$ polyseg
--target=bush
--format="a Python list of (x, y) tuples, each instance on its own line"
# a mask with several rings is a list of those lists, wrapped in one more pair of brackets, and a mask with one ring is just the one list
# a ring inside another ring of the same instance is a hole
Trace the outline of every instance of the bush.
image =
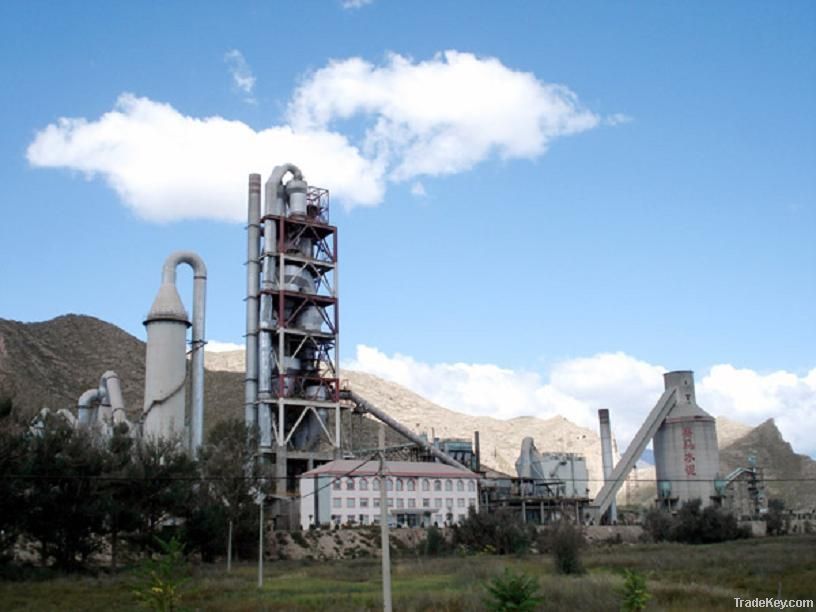
[(439, 528), (435, 526), (430, 526), (426, 532), (426, 537), (422, 545), (423, 553), (427, 556), (436, 556), (444, 552), (446, 546), (446, 542), (443, 534)]
[(580, 552), (584, 543), (583, 536), (579, 528), (567, 520), (562, 520), (551, 531), (551, 546), (556, 572), (563, 574), (583, 574), (584, 570), (580, 557)]
[(162, 552), (158, 559), (148, 558), (143, 562), (139, 572), (141, 580), (133, 592), (139, 602), (150, 609), (160, 612), (168, 612), (176, 609), (181, 601), (181, 596), (179, 589), (183, 581), (182, 575), (184, 562), (183, 547), (180, 541), (174, 538), (166, 542), (158, 538), (154, 538)]
[(623, 589), (623, 600), (621, 608), (622, 612), (640, 612), (645, 608), (646, 604), (651, 597), (647, 589), (645, 576), (635, 571), (624, 570), (625, 577)]
[(657, 509), (653, 509), (647, 514), (644, 526), (656, 542), (666, 540), (692, 544), (714, 543), (737, 539), (750, 537), (750, 530), (746, 528), (740, 528), (734, 515), (712, 505), (701, 510), (701, 500), (695, 499), (685, 503), (674, 517)]
[(503, 509), (489, 513), (485, 511), (477, 512), (471, 507), (467, 516), (459, 524), (454, 526), (453, 537), (453, 547), (461, 546), (470, 552), (482, 552), (488, 547), (497, 554), (521, 554), (528, 551), (535, 537), (535, 528), (531, 525), (527, 525), (523, 523), (518, 513), (508, 509)]
[(537, 579), (522, 572), (516, 573), (507, 567), (502, 574), (493, 578), (485, 587), (487, 592), (484, 602), (486, 608), (492, 612), (527, 611), (535, 610), (543, 600), (539, 595), (538, 591), (539, 587)]

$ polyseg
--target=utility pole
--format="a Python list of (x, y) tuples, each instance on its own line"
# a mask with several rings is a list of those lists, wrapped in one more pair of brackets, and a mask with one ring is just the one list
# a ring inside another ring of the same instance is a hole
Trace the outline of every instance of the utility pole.
[(385, 612), (392, 612), (391, 577), (389, 532), (388, 521), (387, 498), (385, 475), (385, 433), (384, 424), (380, 423), (379, 432), (379, 455), (380, 463), (379, 467), (380, 489), (380, 512), (382, 560), (383, 604)]
[(263, 508), (264, 510), (265, 493), (258, 488), (255, 492), (255, 501), (259, 506), (259, 542), (258, 565), (258, 587), (259, 589), (263, 587), (263, 569), (264, 547), (264, 515)]

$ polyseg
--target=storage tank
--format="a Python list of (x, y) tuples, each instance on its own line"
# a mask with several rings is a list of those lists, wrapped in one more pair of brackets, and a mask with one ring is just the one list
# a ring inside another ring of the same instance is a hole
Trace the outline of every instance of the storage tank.
[(689, 500), (700, 499), (704, 507), (720, 500), (714, 485), (719, 476), (719, 453), (715, 419), (696, 404), (693, 371), (675, 371), (664, 374), (665, 390), (676, 389), (676, 403), (653, 438), (657, 484), (658, 504), (669, 509), (676, 509)]

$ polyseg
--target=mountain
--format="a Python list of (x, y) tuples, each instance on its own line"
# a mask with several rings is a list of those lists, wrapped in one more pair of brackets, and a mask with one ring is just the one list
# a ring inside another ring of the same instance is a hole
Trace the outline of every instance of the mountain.
[[(28, 323), (0, 319), (0, 398), (12, 397), (16, 412), (29, 417), (45, 406), (52, 408), (74, 408), (80, 393), (97, 385), (100, 375), (110, 368), (118, 372), (122, 382), (125, 402), (131, 419), (138, 419), (143, 401), (145, 344), (113, 325), (92, 317), (77, 315), (65, 315), (46, 322)], [(573, 452), (586, 456), (593, 494), (599, 489), (602, 479), (599, 436), (595, 431), (578, 426), (561, 416), (545, 419), (522, 417), (506, 420), (458, 413), (433, 403), (401, 386), (362, 372), (344, 371), (340, 375), (357, 392), (414, 431), (441, 438), (454, 437), (472, 439), (474, 431), (480, 431), (482, 463), (504, 472), (515, 475), (515, 465), (523, 437), (532, 436), (541, 452)], [(783, 498), (789, 507), (813, 507), (816, 502), (813, 483), (802, 480), (816, 478), (816, 463), (808, 457), (795, 454), (771, 420), (754, 429), (720, 416), (717, 421), (723, 475), (738, 466), (747, 465), (749, 454), (754, 453), (767, 478), (769, 496)], [(205, 407), (205, 424), (208, 430), (218, 420), (231, 416), (243, 418), (243, 351), (206, 352)], [(619, 495), (619, 502), (649, 501), (654, 495), (654, 466), (641, 463)], [(343, 428), (346, 441), (354, 430), (354, 448), (372, 448), (376, 443), (377, 425), (368, 417), (356, 416)], [(388, 430), (388, 444), (397, 444), (405, 440)]]
[(756, 460), (756, 465), (762, 468), (766, 486), (766, 494), (769, 499), (778, 498), (783, 500), (788, 508), (813, 511), (816, 507), (816, 461), (805, 455), (796, 454), (789, 443), (784, 440), (773, 419), (769, 419), (737, 439), (721, 451), (720, 457), (723, 474), (727, 474), (735, 468), (748, 465), (749, 457), (753, 455)]

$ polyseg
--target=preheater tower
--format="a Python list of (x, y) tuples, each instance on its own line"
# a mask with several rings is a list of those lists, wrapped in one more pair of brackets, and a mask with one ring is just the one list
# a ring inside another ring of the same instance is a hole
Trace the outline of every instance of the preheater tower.
[(245, 408), (246, 423), (259, 427), (261, 453), (274, 460), (278, 497), (294, 488), (297, 474), (314, 467), (314, 461), (332, 459), (340, 454), (340, 414), (338, 369), (337, 228), (329, 224), (329, 194), (327, 190), (308, 186), (299, 168), (286, 164), (274, 168), (264, 187), (261, 203), (261, 176), (256, 174), (249, 175)]

